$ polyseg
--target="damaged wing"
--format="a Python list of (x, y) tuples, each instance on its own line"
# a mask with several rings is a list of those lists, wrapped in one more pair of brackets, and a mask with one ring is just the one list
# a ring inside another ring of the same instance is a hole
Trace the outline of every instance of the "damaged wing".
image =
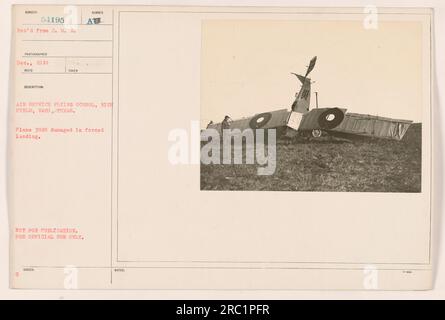
[(414, 122), (406, 120), (395, 119), (363, 114), (351, 113), (347, 113), (341, 123), (331, 131), (350, 134), (373, 137), (400, 140), (403, 138), (409, 127)]

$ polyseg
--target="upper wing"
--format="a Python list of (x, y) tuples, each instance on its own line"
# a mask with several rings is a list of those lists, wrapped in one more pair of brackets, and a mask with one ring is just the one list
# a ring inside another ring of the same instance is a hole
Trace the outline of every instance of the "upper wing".
[[(290, 111), (286, 109), (283, 109), (274, 111), (261, 113), (249, 117), (238, 119), (233, 120), (230, 125), (230, 129), (238, 129), (242, 131), (246, 129), (256, 129), (261, 128), (265, 129), (276, 128), (286, 126), (289, 117)], [(208, 129), (215, 129), (219, 131), (221, 130), (221, 123), (217, 123), (209, 126)]]
[(333, 129), (332, 131), (341, 132), (349, 134), (353, 134), (374, 137), (401, 140), (412, 123), (412, 121), (387, 118), (376, 116), (353, 113), (347, 113), (340, 125)]

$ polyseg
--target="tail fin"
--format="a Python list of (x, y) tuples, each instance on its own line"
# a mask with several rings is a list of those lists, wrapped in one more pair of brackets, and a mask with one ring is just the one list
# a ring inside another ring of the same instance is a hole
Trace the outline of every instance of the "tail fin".
[(303, 113), (305, 113), (309, 111), (311, 92), (311, 79), (305, 77), (301, 75), (295, 74), (302, 84), (300, 91), (297, 95), (292, 105), (292, 111)]
[(298, 74), (292, 73), (292, 74), (296, 75), (302, 84), (301, 90), (299, 92), (296, 96), (296, 98), (292, 105), (292, 111), (303, 113), (309, 112), (310, 103), (311, 87), (311, 79), (307, 78), (310, 73), (314, 68), (317, 60), (317, 55), (311, 59), (305, 75), (306, 76), (302, 76)]

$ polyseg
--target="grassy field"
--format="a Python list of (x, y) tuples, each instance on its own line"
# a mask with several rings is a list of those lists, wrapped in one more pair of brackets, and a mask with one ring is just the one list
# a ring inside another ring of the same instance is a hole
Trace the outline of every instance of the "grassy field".
[(379, 139), (361, 139), (349, 141), (338, 139), (306, 140), (299, 138), (277, 140), (277, 167), (274, 175), (268, 176), (257, 176), (257, 165), (201, 165), (201, 190), (247, 190), (322, 191), (375, 192), (421, 192), (421, 124), (412, 124), (402, 141), (398, 141)]

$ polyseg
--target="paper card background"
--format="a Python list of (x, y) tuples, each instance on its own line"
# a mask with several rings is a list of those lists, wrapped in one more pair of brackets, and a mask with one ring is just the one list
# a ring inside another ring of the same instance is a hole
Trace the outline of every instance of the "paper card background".
[[(285, 292), (273, 293), (249, 293), (249, 297), (271, 297), (271, 296), (284, 298), (295, 297), (330, 297), (345, 298), (352, 297), (356, 298), (365, 297), (387, 298), (396, 297), (440, 297), (444, 290), (444, 278), (439, 271), (436, 283), (436, 290), (431, 292), (419, 293), (328, 293), (321, 294), (316, 292), (305, 293), (303, 292), (294, 293)], [(1, 248), (2, 256), (6, 258), (1, 260), (2, 282), (2, 289), (1, 293), (10, 297), (31, 297), (37, 295), (41, 297), (58, 297), (62, 295), (74, 297), (72, 294), (68, 294), (64, 291), (45, 293), (41, 291), (25, 292), (13, 292), (7, 289), (8, 267), (7, 258), (8, 254), (7, 239), (7, 220), (6, 209), (4, 206), (5, 201), (2, 201), (2, 207), (1, 224), (3, 232), (1, 234), (2, 243)], [(443, 16), (443, 5), (438, 1), (430, 1), (428, 2), (421, 2), (422, 7), (429, 4), (436, 7), (436, 17), (435, 21), (436, 37), (436, 55), (440, 56), (438, 52), (443, 52), (443, 34), (438, 30), (444, 30), (443, 26), (440, 21), (444, 21)], [(9, 12), (7, 7), (12, 1), (6, 1), (2, 3), (2, 12), (7, 17), (2, 22), (2, 41), (8, 42), (10, 26), (10, 21), (7, 16)], [(443, 87), (444, 66), (442, 61), (436, 61), (437, 65), (437, 78), (439, 85), (436, 87)], [(183, 296), (184, 293), (175, 292), (157, 293), (143, 292), (144, 297), (154, 296), (175, 297)], [(84, 293), (85, 297), (97, 297), (98, 295), (111, 297), (121, 294), (117, 292), (92, 291), (88, 293)], [(6, 94), (3, 95), (1, 113), (2, 119), (2, 123), (6, 124)], [(3, 92), (7, 93), (7, 74), (3, 73), (1, 80), (2, 88)], [(9, 62), (8, 52), (6, 50), (2, 52), (2, 65), (7, 66)], [(338, 5), (353, 6), (359, 5), (357, 1), (338, 1)], [(308, 2), (302, 1), (298, 2), (282, 1), (279, 4), (286, 5), (304, 5)], [(376, 5), (396, 5), (400, 6), (400, 2), (388, 1), (378, 1)], [(233, 293), (218, 293), (213, 296), (226, 297), (234, 297)], [(406, 1), (404, 5), (408, 6), (419, 5), (419, 1)], [(202, 297), (209, 293), (191, 293), (189, 297)], [(435, 120), (437, 124), (444, 123), (443, 118), (443, 114), (439, 114), (439, 117)], [(332, 5), (332, 2), (320, 1), (315, 1), (320, 5)], [(440, 260), (436, 266), (436, 270), (440, 270), (441, 261), (443, 260), (443, 255), (440, 255)], [(5, 136), (2, 134), (2, 145), (4, 146), (6, 142)], [(209, 1), (201, 1), (194, 4), (209, 4)], [(2, 182), (2, 198), (5, 194), (4, 185)], [(440, 220), (436, 225), (436, 229), (440, 228), (440, 222), (444, 220)], [(437, 95), (443, 97), (443, 92), (438, 91)], [(140, 293), (134, 293), (135, 296), (141, 297)], [(240, 292), (237, 296), (246, 296)], [(1, 157), (2, 164), (4, 161), (5, 157)], [(442, 172), (439, 172), (438, 176), (442, 177)], [(436, 248), (441, 248), (436, 240), (437, 245)], [(311, 6), (315, 2), (311, 1)], [(5, 152), (4, 147), (1, 152)], [(279, 3), (274, 2), (275, 6)], [(441, 191), (436, 189), (437, 193)]]

